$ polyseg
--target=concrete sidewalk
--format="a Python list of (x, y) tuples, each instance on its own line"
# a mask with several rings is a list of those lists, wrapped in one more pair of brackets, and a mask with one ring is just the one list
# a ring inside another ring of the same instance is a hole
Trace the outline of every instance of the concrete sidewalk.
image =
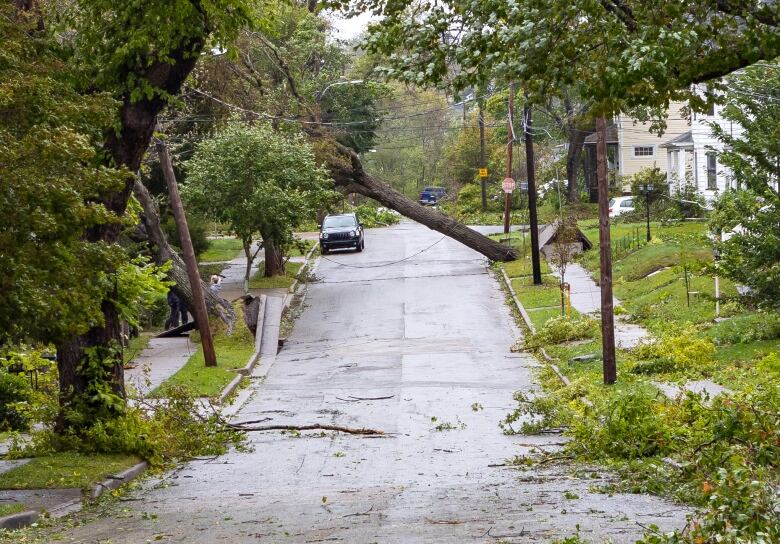
[(140, 395), (144, 396), (157, 387), (183, 367), (189, 358), (197, 349), (197, 344), (192, 343), (187, 335), (182, 337), (162, 338), (152, 338), (148, 347), (138, 356), (133, 360), (134, 368), (125, 370), (125, 381), (127, 385), (132, 385)]
[[(600, 312), (601, 302), (601, 289), (582, 266), (576, 263), (569, 263), (566, 269), (565, 279), (571, 287), (571, 301), (572, 307), (582, 314), (594, 314)], [(623, 321), (620, 316), (616, 316), (615, 331), (616, 346), (625, 349), (630, 349), (651, 336), (643, 327)], [(620, 305), (620, 301), (613, 296), (613, 303), (616, 307)], [(560, 277), (552, 266), (553, 275)]]

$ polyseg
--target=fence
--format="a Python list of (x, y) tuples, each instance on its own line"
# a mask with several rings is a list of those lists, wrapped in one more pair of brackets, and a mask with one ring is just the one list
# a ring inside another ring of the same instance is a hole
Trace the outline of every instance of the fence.
[(647, 244), (645, 230), (640, 227), (635, 227), (631, 232), (613, 241), (611, 245), (612, 257), (613, 260), (617, 260), (642, 247)]

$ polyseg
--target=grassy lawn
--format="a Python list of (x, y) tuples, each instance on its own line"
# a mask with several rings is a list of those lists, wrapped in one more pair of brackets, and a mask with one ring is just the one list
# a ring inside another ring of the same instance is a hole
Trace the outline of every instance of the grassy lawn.
[(226, 263), (213, 263), (209, 264), (199, 264), (198, 268), (200, 276), (203, 281), (208, 283), (212, 275), (219, 274), (226, 267)]
[(166, 386), (178, 385), (185, 386), (192, 390), (193, 394), (203, 397), (211, 397), (218, 396), (224, 388), (236, 375), (234, 370), (245, 366), (254, 351), (254, 339), (249, 330), (241, 323), (237, 323), (233, 335), (227, 336), (222, 328), (214, 334), (214, 343), (218, 363), (216, 367), (206, 367), (201, 346), (196, 351), (179, 371), (149, 394), (153, 397), (165, 397)]
[(7, 504), (0, 504), (0, 517), (6, 516), (17, 513), (22, 512), (26, 510), (25, 504), (18, 502)]
[(287, 254), (287, 256), (292, 257), (301, 256), (305, 256), (311, 248), (315, 243), (314, 241), (310, 240), (301, 240), (301, 243), (304, 249), (302, 252), (297, 246), (292, 247)]
[(242, 241), (234, 238), (220, 238), (209, 240), (210, 245), (208, 249), (200, 255), (199, 260), (202, 262), (220, 262), (229, 261), (237, 257), (239, 252), (243, 251)]
[(151, 336), (146, 334), (140, 334), (139, 336), (131, 338), (128, 343), (128, 347), (123, 350), (123, 360), (125, 364), (129, 363), (143, 351), (149, 344)]
[(75, 453), (58, 453), (47, 456), (34, 458), (24, 465), (15, 468), (0, 475), (0, 489), (41, 489), (64, 488), (85, 488), (101, 481), (114, 474), (130, 467), (139, 462), (137, 457), (124, 454), (104, 454), (86, 455)]
[(259, 266), (258, 270), (250, 280), (249, 285), (250, 289), (286, 288), (290, 287), (294, 281), (303, 264), (298, 262), (288, 262), (285, 266), (285, 274), (271, 277), (264, 277), (264, 262)]

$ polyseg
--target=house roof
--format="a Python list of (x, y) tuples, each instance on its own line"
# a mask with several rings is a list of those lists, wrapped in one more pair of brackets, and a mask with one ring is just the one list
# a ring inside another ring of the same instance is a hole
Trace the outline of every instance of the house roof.
[(684, 147), (692, 147), (693, 145), (692, 131), (690, 130), (660, 145), (661, 148)]
[[(562, 225), (561, 219), (556, 219), (555, 221), (545, 226), (540, 226), (539, 239), (539, 248), (541, 249), (553, 241)], [(590, 249), (594, 246), (590, 241), (578, 227), (576, 227), (577, 237), (578, 241), (582, 242), (584, 251)]]
[[(619, 143), (617, 127), (613, 124), (609, 124), (606, 129), (606, 143), (611, 144)], [(597, 141), (597, 134), (594, 133), (585, 138), (584, 145), (595, 145)]]

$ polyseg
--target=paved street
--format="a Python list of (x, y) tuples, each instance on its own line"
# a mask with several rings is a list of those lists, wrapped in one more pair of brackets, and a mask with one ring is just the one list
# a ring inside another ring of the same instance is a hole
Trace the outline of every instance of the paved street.
[[(540, 470), (519, 471), (502, 465), (510, 457), (529, 453), (534, 446), (554, 450), (561, 436), (504, 436), (497, 423), (513, 407), (512, 392), (533, 389), (533, 358), (508, 351), (518, 335), (502, 293), (478, 254), (426, 228), (408, 221), (396, 227), (368, 231), (364, 253), (334, 253), (322, 260), (316, 272), (321, 281), (310, 285), (302, 316), (264, 381), (254, 380), (252, 395), (235, 418), (239, 421), (273, 418), (265, 423), (302, 425), (324, 423), (380, 429), (388, 435), (377, 438), (328, 433), (250, 433), (253, 453), (234, 452), (217, 459), (191, 462), (165, 479), (148, 481), (132, 500), (116, 507), (129, 509), (120, 517), (103, 517), (65, 533), (64, 542), (138, 543), (159, 538), (161, 542), (199, 543), (232, 542), (294, 543), (543, 542), (575, 534), (577, 523), (587, 541), (631, 542), (642, 533), (639, 525), (659, 524), (664, 529), (684, 526), (684, 512), (658, 498), (636, 495), (599, 495), (588, 490), (603, 477), (586, 471), (582, 479), (573, 478), (569, 469), (549, 465)], [(392, 264), (426, 248), (430, 249), (412, 259)]]

